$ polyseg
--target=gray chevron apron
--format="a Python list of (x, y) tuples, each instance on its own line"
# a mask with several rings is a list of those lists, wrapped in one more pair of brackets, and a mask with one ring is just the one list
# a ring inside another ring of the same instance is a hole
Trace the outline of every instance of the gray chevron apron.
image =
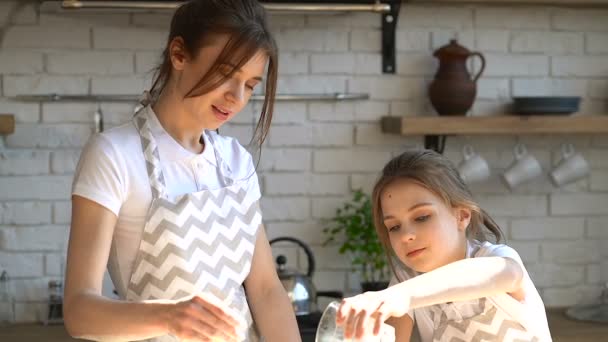
[[(170, 199), (167, 194), (157, 146), (150, 129), (147, 114), (149, 107), (145, 107), (134, 115), (133, 121), (140, 135), (153, 197), (128, 286), (126, 299), (132, 301), (163, 299), (175, 300), (203, 292), (214, 295), (242, 314), (248, 325), (245, 341), (258, 341), (258, 337), (249, 308), (243, 284), (250, 271), (257, 233), (262, 221), (255, 185), (252, 177), (236, 182), (228, 177), (230, 170), (222, 159), (211, 134), (207, 135), (214, 150), (216, 157), (221, 188), (190, 193)], [(175, 337), (168, 335), (152, 339), (151, 341), (179, 341)]]
[(434, 327), (433, 342), (480, 342), (484, 341), (491, 342), (539, 342), (540, 339), (529, 332), (519, 323), (513, 320), (509, 317), (501, 310), (494, 306), (491, 301), (484, 298), (464, 302), (440, 304), (434, 305), (430, 308), (431, 318)]

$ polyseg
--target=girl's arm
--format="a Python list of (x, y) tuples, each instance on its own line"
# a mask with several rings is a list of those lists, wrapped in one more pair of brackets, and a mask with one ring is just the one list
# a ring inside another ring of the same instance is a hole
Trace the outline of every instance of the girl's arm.
[(523, 269), (515, 260), (504, 257), (480, 257), (460, 260), (449, 264), (390, 287), (386, 290), (375, 292), (369, 292), (344, 300), (339, 310), (337, 322), (344, 325), (345, 337), (360, 337), (371, 332), (365, 330), (367, 320), (385, 321), (390, 317), (400, 317), (404, 315), (411, 309), (442, 303), (475, 299), (502, 293), (510, 293), (516, 298), (526, 296), (523, 292)]
[(269, 243), (266, 236), (264, 227), (260, 226), (258, 234), (250, 273), (245, 282), (245, 286), (249, 304), (251, 308), (253, 317), (265, 341), (272, 342), (297, 342), (301, 341), (294, 311), (286, 292), (277, 275)]
[(515, 293), (523, 298), (522, 285), (523, 271), (520, 265), (513, 259), (502, 257), (481, 257), (460, 260), (449, 264), (413, 278), (387, 289), (387, 295), (396, 298), (403, 296), (409, 297), (411, 309), (447, 302), (462, 301), (491, 296), (502, 293)]
[(136, 303), (109, 299), (102, 296), (102, 283), (117, 217), (110, 210), (94, 202), (79, 196), (72, 196), (72, 221), (68, 248), (64, 311), (64, 318), (67, 331), (71, 336), (84, 339), (109, 341), (116, 340), (140, 340), (170, 333), (182, 338), (188, 338), (194, 341), (201, 341), (218, 334), (218, 329), (228, 342), (237, 340), (235, 325), (239, 324), (234, 321), (210, 302), (197, 296), (181, 302), (169, 301), (153, 301)]

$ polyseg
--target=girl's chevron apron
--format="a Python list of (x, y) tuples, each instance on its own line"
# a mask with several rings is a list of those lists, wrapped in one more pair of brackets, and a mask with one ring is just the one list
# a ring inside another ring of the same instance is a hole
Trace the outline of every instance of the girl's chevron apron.
[[(256, 186), (253, 178), (235, 182), (227, 176), (230, 171), (214, 144), (212, 134), (207, 135), (216, 155), (219, 178), (224, 187), (214, 190), (206, 190), (182, 195), (170, 199), (165, 190), (166, 185), (161, 168), (158, 149), (150, 129), (147, 114), (149, 107), (144, 107), (134, 117), (133, 121), (140, 135), (153, 197), (127, 291), (127, 300), (136, 301), (163, 299), (175, 300), (202, 292), (214, 295), (242, 314), (249, 326), (245, 341), (257, 341), (258, 339), (244, 290), (243, 283), (250, 270), (257, 233), (262, 221)], [(167, 335), (153, 339), (153, 341), (178, 341), (175, 337)]]
[(537, 342), (541, 340), (529, 332), (520, 324), (507, 316), (504, 312), (492, 304), (494, 303), (484, 298), (464, 302), (444, 304), (439, 304), (429, 307), (434, 327), (433, 342), (479, 342), (483, 341), (492, 342)]

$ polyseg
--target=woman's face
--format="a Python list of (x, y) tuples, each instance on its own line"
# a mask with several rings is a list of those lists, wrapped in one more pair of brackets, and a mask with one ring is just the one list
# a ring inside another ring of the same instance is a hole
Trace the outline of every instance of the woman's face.
[[(214, 130), (231, 119), (246, 106), (254, 90), (262, 81), (268, 58), (264, 52), (259, 51), (230, 78), (214, 90), (202, 95), (183, 99), (183, 104), (187, 112), (191, 114), (195, 122), (202, 124), (204, 128)], [(198, 55), (194, 58), (186, 57), (179, 59), (179, 55), (172, 54), (172, 60), (174, 68), (174, 78), (176, 90), (180, 96), (184, 97), (199, 81), (211, 67), (222, 51), (229, 38), (229, 35), (220, 35), (210, 43), (200, 48)], [(233, 67), (229, 65), (221, 65), (220, 72), (227, 75)]]
[(444, 265), (464, 258), (466, 249), (466, 237), (465, 232), (470, 220), (470, 210), (460, 208), (451, 208), (445, 205), (441, 198), (418, 183), (407, 179), (399, 179), (388, 185), (381, 194), (381, 208), (391, 245), (396, 255), (405, 265), (418, 272), (428, 272)]

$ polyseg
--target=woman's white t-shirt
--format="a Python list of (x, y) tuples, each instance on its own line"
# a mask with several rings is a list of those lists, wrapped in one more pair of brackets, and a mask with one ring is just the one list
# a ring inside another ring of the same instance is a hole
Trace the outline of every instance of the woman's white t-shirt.
[[(130, 122), (92, 136), (82, 151), (73, 181), (72, 194), (89, 199), (107, 208), (117, 216), (108, 263), (108, 271), (120, 297), (125, 298), (126, 290), (152, 198), (149, 180), (139, 134), (133, 123)], [(195, 154), (185, 149), (167, 133), (150, 107), (142, 108), (149, 119), (151, 131), (157, 143), (168, 196), (172, 197), (194, 192), (221, 187), (218, 175), (215, 152), (207, 135), (212, 135), (215, 146), (229, 170), (229, 177), (236, 180), (245, 179), (251, 176), (257, 181), (257, 177), (251, 155), (236, 139), (219, 135), (213, 131), (205, 131), (203, 135), (205, 146), (203, 153)], [(259, 196), (259, 184), (255, 188)]]
[[(552, 341), (546, 316), (544, 304), (527, 271), (518, 253), (508, 245), (495, 244), (473, 240), (468, 242), (467, 258), (486, 257), (506, 257), (514, 260), (521, 266), (524, 273), (523, 285), (525, 294), (525, 298), (521, 302), (506, 293), (500, 294), (487, 298), (498, 310), (502, 310), (509, 317), (523, 326), (528, 331), (539, 337), (542, 342)], [(411, 310), (407, 313), (414, 321), (422, 342), (432, 341), (434, 325), (429, 307), (422, 307)], [(402, 267), (396, 268), (400, 279), (406, 280), (418, 275), (415, 271)], [(464, 311), (467, 307), (467, 302), (454, 302), (453, 306), (458, 310), (460, 303)], [(391, 286), (399, 282), (395, 276), (390, 282)], [(467, 315), (463, 311), (463, 316)]]

